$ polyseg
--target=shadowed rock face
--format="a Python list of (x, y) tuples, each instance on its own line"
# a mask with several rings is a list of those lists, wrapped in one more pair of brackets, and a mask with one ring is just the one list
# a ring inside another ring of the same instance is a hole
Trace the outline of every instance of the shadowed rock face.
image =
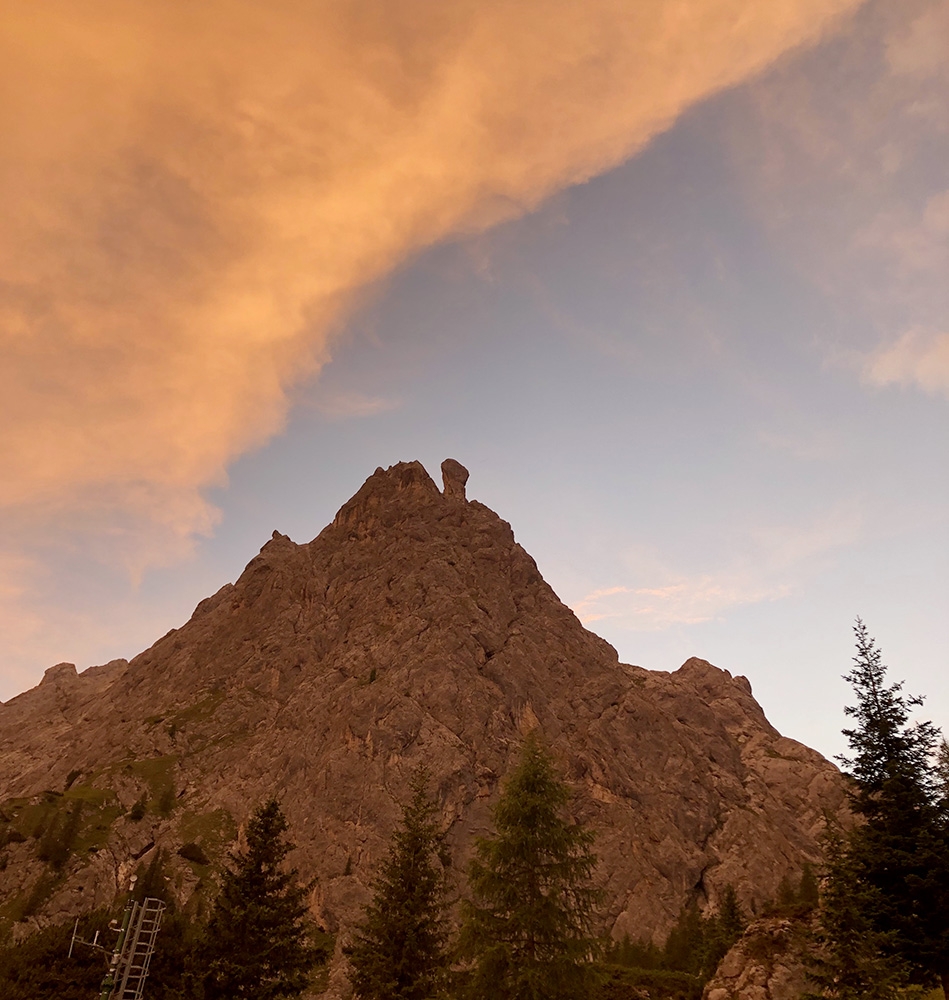
[[(318, 877), (310, 902), (315, 915), (332, 930), (359, 916), (373, 864), (383, 855), (414, 769), (423, 762), (429, 769), (460, 871), (476, 836), (489, 831), (489, 811), (526, 730), (539, 726), (576, 793), (576, 815), (597, 830), (604, 926), (617, 935), (664, 934), (687, 899), (715, 902), (726, 883), (735, 884), (746, 907), (773, 894), (782, 876), (817, 858), (822, 812), (842, 807), (840, 774), (818, 754), (774, 731), (745, 681), (696, 658), (669, 674), (621, 664), (611, 646), (585, 629), (547, 585), (505, 521), (463, 493), (467, 470), (447, 461), (443, 494), (418, 462), (377, 470), (313, 542), (298, 545), (276, 531), (238, 579), (198, 605), (190, 621), (129, 662), (119, 661), (78, 674), (60, 664), (34, 689), (0, 706), (0, 807), (20, 823), (26, 799), (62, 788), (75, 770), (70, 796), (87, 796), (86, 815), (102, 819), (101, 850), (74, 855), (39, 913), (50, 918), (110, 900), (120, 880), (157, 845), (169, 846), (179, 892), (187, 897), (203, 872), (173, 854), (182, 843), (196, 841), (215, 858), (253, 807), (271, 794), (281, 798), (299, 849), (293, 861), (305, 877)], [(0, 896), (27, 892), (43, 870), (30, 840), (8, 847), (9, 865), (0, 875)], [(109, 801), (128, 809), (145, 793), (150, 811), (139, 821), (103, 810)]]

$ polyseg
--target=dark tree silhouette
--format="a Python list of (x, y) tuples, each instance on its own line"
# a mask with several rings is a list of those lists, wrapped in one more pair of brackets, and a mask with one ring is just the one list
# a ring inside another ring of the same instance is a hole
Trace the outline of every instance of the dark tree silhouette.
[(257, 809), (248, 822), (246, 832), (247, 850), (229, 853), (230, 866), (224, 872), (221, 888), (196, 955), (198, 977), (205, 1000), (273, 1000), (298, 996), (306, 989), (313, 968), (327, 956), (309, 941), (304, 888), (299, 884), (296, 869), (287, 869), (284, 862), (293, 845), (286, 840), (287, 823), (278, 803), (273, 799)]
[(555, 772), (552, 760), (533, 733), (525, 742), (519, 764), (506, 783), (494, 811), (495, 836), (478, 840), (469, 871), (469, 887), (473, 899), (464, 903), (460, 954), (473, 962), (471, 995), (507, 1000), (570, 1000), (587, 996), (591, 961), (595, 948), (590, 929), (597, 893), (590, 882), (597, 862), (591, 848), (594, 834), (563, 816), (571, 794)]
[(412, 799), (404, 807), (401, 827), (394, 832), (388, 853), (373, 883), (374, 894), (348, 954), (353, 968), (353, 984), (357, 996), (363, 1000), (428, 1000), (443, 994), (448, 967), (447, 878), (448, 855), (436, 816), (435, 804), (428, 795), (426, 773), (420, 770), (412, 781)]
[[(881, 654), (859, 618), (855, 627), (857, 650), (853, 668), (845, 677), (854, 689), (857, 703), (844, 709), (856, 722), (854, 728), (845, 730), (852, 756), (839, 758), (853, 780), (851, 806), (861, 821), (829, 854), (823, 911), (824, 936), (829, 948), (848, 949), (841, 926), (851, 927), (862, 921), (883, 954), (891, 959), (890, 970), (904, 968), (910, 982), (928, 986), (939, 982), (949, 999), (949, 807), (936, 752), (940, 731), (929, 722), (910, 722), (911, 711), (922, 704), (922, 698), (904, 696), (901, 683), (887, 685)], [(847, 902), (847, 915), (833, 909)], [(849, 914), (855, 905), (860, 913)]]

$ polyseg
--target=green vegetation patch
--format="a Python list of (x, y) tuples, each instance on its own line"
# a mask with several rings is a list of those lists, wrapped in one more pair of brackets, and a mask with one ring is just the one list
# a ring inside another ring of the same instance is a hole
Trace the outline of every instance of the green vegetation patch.
[(182, 729), (191, 724), (204, 721), (210, 718), (224, 700), (226, 695), (223, 690), (208, 692), (194, 704), (167, 717), (168, 726), (173, 726), (177, 730)]
[(74, 853), (93, 853), (103, 848), (107, 845), (112, 826), (124, 813), (123, 807), (116, 800), (107, 802), (93, 810), (85, 809), (83, 813), (83, 822), (73, 846)]
[(700, 1000), (704, 983), (700, 977), (684, 973), (666, 970), (630, 968), (617, 965), (602, 965), (597, 968), (599, 982), (593, 994), (597, 1000), (643, 1000), (648, 997), (652, 1000)]
[(148, 788), (148, 809), (160, 816), (168, 817), (176, 806), (176, 793), (174, 773), (179, 759), (175, 754), (127, 762), (124, 766), (125, 771), (139, 779)]
[(63, 800), (67, 802), (80, 801), (95, 808), (104, 808), (117, 801), (116, 792), (111, 789), (102, 789), (86, 784), (81, 785), (72, 785), (63, 795)]
[[(237, 836), (237, 826), (228, 810), (222, 808), (206, 813), (184, 812), (179, 825), (179, 835), (184, 845), (198, 845), (209, 862), (216, 867), (220, 867), (226, 850)], [(187, 854), (182, 854), (184, 858), (195, 863)]]
[(4, 805), (11, 817), (11, 827), (27, 838), (40, 839), (58, 810), (59, 800), (49, 800), (44, 796), (40, 796), (34, 799), (24, 799), (10, 800)]
[(30, 888), (4, 901), (0, 906), (0, 935), (4, 939), (8, 938), (10, 929), (14, 923), (24, 920), (33, 915), (45, 904), (64, 880), (63, 874), (47, 870), (42, 872)]
[(124, 812), (114, 790), (85, 785), (73, 785), (65, 794), (51, 795), (44, 793), (31, 799), (22, 798), (7, 800), (0, 809), (6, 821), (0, 821), (0, 847), (29, 840), (35, 841), (36, 856), (56, 872), (64, 869), (72, 856), (100, 849), (107, 843), (112, 825)]

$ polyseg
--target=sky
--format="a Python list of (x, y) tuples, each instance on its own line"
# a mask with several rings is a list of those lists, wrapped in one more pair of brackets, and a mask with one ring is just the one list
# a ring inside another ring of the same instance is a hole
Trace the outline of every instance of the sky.
[(842, 753), (854, 618), (861, 615), (906, 692), (926, 694), (924, 716), (949, 729), (949, 2), (945, 0), (585, 0), (338, 0), (208, 0), (7, 1), (0, 15), (0, 700), (16, 696), (61, 660), (85, 667), (141, 652), (241, 570), (276, 528), (302, 543), (314, 537), (376, 467), (419, 458), (434, 476), (448, 455), (470, 468), (468, 493), (504, 516), (557, 594), (627, 662), (669, 671), (694, 654), (748, 678), (769, 719), (784, 733), (831, 755)]

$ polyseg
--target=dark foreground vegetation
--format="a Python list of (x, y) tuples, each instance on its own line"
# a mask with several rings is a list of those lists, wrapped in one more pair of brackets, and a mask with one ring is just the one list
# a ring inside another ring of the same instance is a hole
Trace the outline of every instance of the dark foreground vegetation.
[[(343, 949), (359, 1000), (699, 1000), (703, 987), (748, 924), (733, 887), (727, 887), (715, 910), (702, 913), (696, 900), (683, 909), (665, 942), (598, 940), (594, 933), (597, 901), (592, 831), (568, 819), (570, 794), (540, 740), (530, 735), (493, 811), (495, 835), (477, 840), (464, 887), (453, 878), (443, 832), (424, 772), (416, 773), (402, 819), (371, 885), (372, 899)], [(785, 880), (765, 914), (796, 918), (811, 927), (811, 1000), (898, 1000), (909, 986), (949, 988), (949, 748), (933, 725), (909, 720), (920, 699), (903, 696), (900, 684), (888, 685), (879, 652), (858, 620), (855, 666), (848, 675), (857, 703), (845, 709), (855, 727), (846, 731), (852, 756), (842, 761), (849, 774), (855, 825), (844, 829), (828, 824), (823, 871), (805, 869), (798, 883)], [(149, 1000), (276, 1000), (320, 992), (334, 941), (306, 915), (306, 888), (284, 862), (292, 847), (279, 805), (273, 800), (257, 809), (246, 828), (246, 849), (232, 852), (210, 912), (178, 910), (166, 887), (163, 854), (158, 850), (138, 881), (137, 895), (162, 898), (169, 904), (147, 986)], [(72, 924), (51, 927), (0, 951), (0, 1000), (93, 1000), (105, 971), (105, 954), (81, 946), (68, 958)], [(82, 916), (78, 932), (85, 940), (106, 929), (110, 915), (101, 911)], [(54, 867), (59, 856), (53, 838), (45, 848)], [(461, 916), (455, 933), (452, 912)]]
[(888, 684), (881, 655), (859, 618), (855, 627), (857, 654), (847, 679), (854, 689), (857, 703), (844, 710), (854, 721), (854, 728), (845, 730), (852, 756), (840, 760), (852, 780), (850, 800), (857, 822), (848, 832), (831, 826), (827, 831), (817, 956), (811, 972), (817, 998), (884, 1000), (897, 997), (905, 986), (940, 987), (949, 999), (949, 746), (931, 722), (910, 721), (911, 711), (922, 704), (922, 698), (903, 695), (901, 683)]

